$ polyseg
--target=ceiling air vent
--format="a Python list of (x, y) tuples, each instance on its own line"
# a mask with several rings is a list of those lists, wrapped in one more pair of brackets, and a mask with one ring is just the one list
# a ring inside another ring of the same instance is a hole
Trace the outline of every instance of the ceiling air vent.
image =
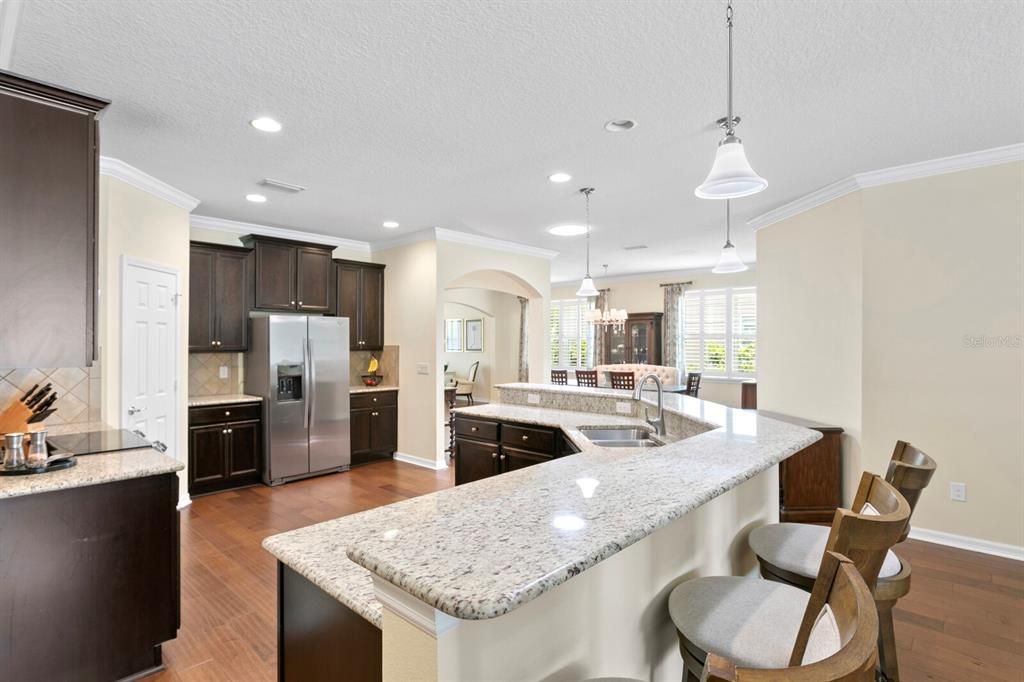
[(642, 245), (635, 245), (624, 247), (624, 250), (629, 251), (633, 251), (647, 249), (649, 246), (641, 244)]
[(264, 178), (259, 184), (267, 187), (285, 192), (294, 194), (302, 192), (306, 190), (306, 187), (288, 183), (268, 178)]

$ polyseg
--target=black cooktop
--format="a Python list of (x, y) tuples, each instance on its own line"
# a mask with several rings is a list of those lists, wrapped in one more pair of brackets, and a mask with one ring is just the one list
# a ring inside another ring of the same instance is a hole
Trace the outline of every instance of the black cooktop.
[(151, 447), (151, 443), (135, 433), (127, 430), (105, 430), (73, 434), (55, 435), (48, 438), (48, 444), (61, 451), (70, 452), (77, 455), (97, 454), (132, 449)]

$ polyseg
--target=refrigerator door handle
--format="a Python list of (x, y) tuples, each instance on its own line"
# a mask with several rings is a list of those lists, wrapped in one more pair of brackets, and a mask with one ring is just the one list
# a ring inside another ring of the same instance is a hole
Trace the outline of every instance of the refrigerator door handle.
[(303, 411), (303, 428), (308, 430), (309, 426), (309, 413), (310, 393), (309, 368), (311, 360), (308, 351), (308, 338), (303, 338), (302, 346), (303, 362), (303, 382), (305, 385)]
[(312, 428), (315, 422), (317, 393), (316, 384), (316, 365), (313, 353), (313, 345), (311, 339), (307, 339), (308, 351), (308, 362), (310, 378), (309, 387), (309, 427)]

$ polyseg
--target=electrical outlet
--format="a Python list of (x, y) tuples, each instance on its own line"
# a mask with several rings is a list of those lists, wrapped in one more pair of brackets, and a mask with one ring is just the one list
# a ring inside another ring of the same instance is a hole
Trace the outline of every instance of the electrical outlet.
[(422, 375), (429, 375), (429, 367), (428, 363), (424, 362), (419, 362), (421, 363), (417, 363), (416, 368), (417, 374)]
[(966, 484), (961, 482), (950, 482), (950, 500), (961, 502), (966, 502)]
[(529, 393), (527, 395), (527, 400), (528, 404), (536, 405), (540, 404), (540, 398), (539, 394)]
[(229, 376), (229, 366), (219, 366), (219, 379), (227, 379)]
[(628, 402), (623, 402), (617, 401), (615, 405), (616, 412), (620, 414), (624, 414), (628, 415), (632, 414), (632, 403)]

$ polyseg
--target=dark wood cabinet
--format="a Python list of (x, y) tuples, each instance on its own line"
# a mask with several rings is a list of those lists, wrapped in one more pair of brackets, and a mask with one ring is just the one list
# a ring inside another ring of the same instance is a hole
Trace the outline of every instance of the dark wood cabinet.
[(201, 494), (258, 483), (262, 473), (262, 409), (260, 404), (242, 404), (211, 407), (192, 407), (189, 412), (189, 492), (193, 495)]
[(579, 452), (559, 429), (488, 420), (456, 414), (453, 422), (456, 485), (467, 483), (549, 461), (555, 458)]
[(333, 277), (332, 252), (334, 247), (253, 235), (242, 237), (242, 243), (254, 250), (254, 308), (258, 310), (323, 313), (329, 312), (331, 308)]
[(386, 390), (351, 394), (350, 403), (351, 464), (354, 466), (393, 457), (397, 448), (398, 434), (398, 390)]
[(786, 415), (760, 410), (759, 414), (768, 417), (821, 432), (824, 437), (783, 461), (779, 464), (780, 506), (780, 521), (831, 524), (836, 508), (842, 505), (841, 428)]
[(223, 351), (242, 352), (248, 349), (248, 316), (250, 296), (250, 250), (236, 247), (192, 242), (190, 252), (189, 352), (208, 352)]
[(350, 349), (355, 350), (380, 350), (384, 346), (384, 265), (341, 260), (335, 260), (337, 297), (336, 314), (341, 317), (347, 317), (350, 321)]
[(0, 269), (0, 316), (6, 327), (0, 338), (0, 367), (85, 367), (91, 365), (96, 353), (98, 138), (97, 114), (110, 102), (0, 71), (0, 242), (3, 252), (3, 265)]
[(600, 360), (600, 364), (649, 364), (658, 365), (662, 364), (662, 323), (663, 313), (652, 312), (629, 314), (623, 329), (619, 330), (612, 327), (605, 327), (599, 333), (603, 333), (603, 356)]

